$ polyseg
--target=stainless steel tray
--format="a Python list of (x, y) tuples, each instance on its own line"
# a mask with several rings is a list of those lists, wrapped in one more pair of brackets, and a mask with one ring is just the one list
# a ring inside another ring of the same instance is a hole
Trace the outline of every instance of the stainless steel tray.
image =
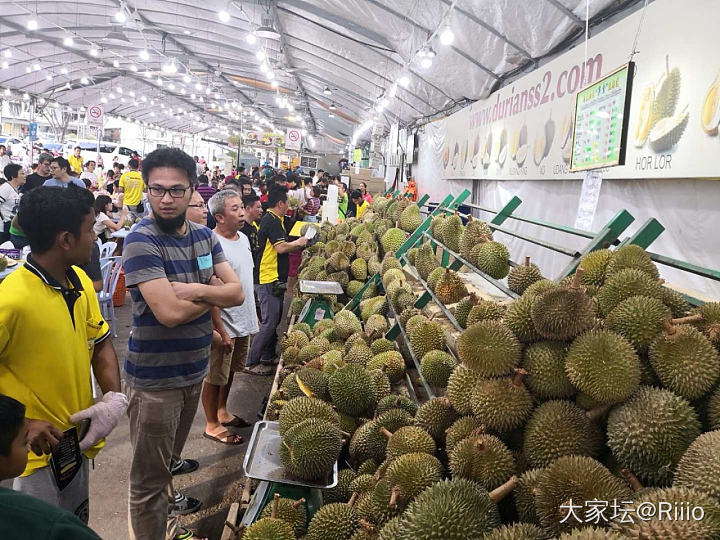
[(292, 478), (288, 476), (281, 462), (279, 452), (281, 437), (278, 430), (278, 423), (269, 421), (257, 421), (254, 427), (245, 456), (243, 465), (246, 477), (254, 479), (322, 489), (334, 487), (338, 481), (338, 465), (335, 461), (332, 474), (325, 482), (316, 482)]
[(329, 281), (322, 281), (300, 280), (300, 292), (307, 294), (328, 294), (339, 295), (344, 293), (342, 287), (339, 282)]

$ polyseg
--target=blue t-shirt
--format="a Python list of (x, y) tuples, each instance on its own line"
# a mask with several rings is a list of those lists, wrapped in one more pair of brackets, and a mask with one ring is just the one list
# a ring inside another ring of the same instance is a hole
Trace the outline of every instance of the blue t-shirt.
[(63, 182), (58, 180), (54, 178), (50, 178), (43, 183), (43, 186), (56, 187), (68, 187), (71, 183), (76, 185), (81, 188), (86, 189), (86, 185), (83, 181), (76, 177), (70, 177), (69, 182)]
[(170, 235), (161, 231), (152, 219), (144, 218), (125, 240), (123, 254), (123, 263), (126, 285), (130, 287), (133, 304), (133, 323), (124, 364), (125, 380), (132, 387), (144, 390), (156, 390), (180, 388), (200, 383), (206, 374), (212, 338), (212, 325), (210, 311), (192, 321), (174, 328), (165, 327), (157, 319), (145, 301), (137, 285), (141, 283), (164, 277), (171, 282), (197, 283), (208, 284), (214, 273), (214, 266), (227, 260), (217, 239), (207, 227), (186, 221), (186, 233), (182, 235)]

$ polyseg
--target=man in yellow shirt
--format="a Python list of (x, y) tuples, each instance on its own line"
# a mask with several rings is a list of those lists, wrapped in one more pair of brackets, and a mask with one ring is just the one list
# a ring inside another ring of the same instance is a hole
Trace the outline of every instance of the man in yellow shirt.
[(145, 186), (141, 173), (138, 171), (139, 163), (138, 159), (130, 159), (128, 163), (129, 170), (120, 176), (119, 187), (119, 192), (123, 194), (123, 204), (127, 206), (134, 219), (140, 217), (144, 214), (144, 206), (141, 204), (143, 199), (143, 193)]
[(84, 163), (83, 159), (81, 155), (81, 147), (75, 146), (73, 155), (68, 157), (68, 161), (73, 172), (76, 173), (76, 176), (80, 176), (83, 171)]
[[(93, 459), (104, 445), (104, 439), (115, 427), (127, 408), (127, 398), (120, 391), (120, 378), (117, 358), (90, 278), (77, 266), (89, 263), (95, 239), (93, 197), (91, 192), (72, 185), (67, 188), (39, 187), (22, 197), (17, 218), (33, 252), (25, 264), (0, 283), (0, 392), (22, 402), (27, 408), (29, 455), (28, 463), (21, 477), (15, 479), (12, 488), (72, 512), (87, 524), (89, 508), (88, 460)], [(61, 470), (68, 476), (57, 475), (49, 464), (51, 452), (58, 450), (61, 440), (75, 435), (79, 438), (79, 454), (71, 460), (75, 467)], [(103, 399), (94, 405), (91, 383), (91, 366), (103, 394)]]
[(370, 206), (364, 198), (359, 190), (354, 190), (351, 194), (351, 198), (356, 207), (355, 212), (355, 218), (360, 219)]

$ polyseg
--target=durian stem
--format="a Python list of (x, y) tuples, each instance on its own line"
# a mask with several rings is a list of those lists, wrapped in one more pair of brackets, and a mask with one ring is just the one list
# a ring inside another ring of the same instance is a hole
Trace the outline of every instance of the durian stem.
[(393, 488), (388, 506), (390, 508), (394, 508), (397, 506), (397, 502), (400, 495), (400, 492), (398, 488)]
[(530, 262), (530, 256), (526, 256), (524, 266), (529, 267), (531, 263)]
[(392, 435), (392, 434), (389, 430), (384, 427), (382, 427), (381, 426), (380, 431), (388, 440)]
[(449, 408), (450, 406), (451, 408), (451, 403), (449, 399), (450, 398), (444, 397), (442, 398), (441, 398), (443, 405)]
[(513, 491), (517, 483), (517, 476), (512, 476), (509, 480), (502, 485), (497, 488), (493, 490), (489, 493), (489, 497), (493, 502), (497, 503), (505, 498), (509, 493)]
[(349, 433), (344, 431), (341, 431), (342, 436), (348, 439), (349, 439), (353, 436)]
[(232, 532), (231, 539), (238, 539), (242, 537), (246, 528), (244, 525), (237, 526), (226, 520), (225, 524)]
[(275, 493), (274, 496), (271, 511), (271, 518), (276, 518), (279, 501), (280, 496), (279, 493)]
[(699, 322), (703, 320), (703, 315), (698, 313), (693, 315), (677, 318), (672, 319), (671, 321), (673, 325), (687, 324), (688, 323)]
[(584, 270), (582, 267), (578, 267), (574, 275), (570, 288), (574, 290), (576, 290), (580, 288), (582, 274), (583, 274)]
[(623, 468), (621, 472), (626, 481), (629, 483), (634, 491), (637, 492), (645, 488), (644, 487), (639, 480), (629, 468)]
[(486, 446), (484, 442), (480, 440), (477, 440), (474, 445), (475, 449), (477, 452), (481, 452), (485, 450), (486, 448)]
[(596, 421), (606, 414), (612, 406), (608, 404), (604, 404), (589, 410), (586, 413), (586, 417), (592, 421)]
[(668, 319), (663, 319), (662, 321), (662, 325), (664, 330), (667, 335), (674, 335), (677, 331), (677, 330), (672, 323), (672, 320)]
[(306, 502), (306, 498), (302, 498), (292, 503), (293, 510), (298, 508)]
[(371, 534), (375, 533), (375, 529), (370, 523), (365, 520), (361, 518), (359, 521), (359, 525), (366, 531)]
[(354, 507), (355, 503), (356, 504), (358, 496), (358, 494), (357, 492), (353, 492), (349, 501), (348, 500), (348, 504), (350, 507)]
[(522, 387), (523, 385), (523, 380), (524, 376), (526, 376), (528, 372), (524, 369), (520, 368), (516, 368), (515, 373), (512, 379), (512, 384), (517, 387)]

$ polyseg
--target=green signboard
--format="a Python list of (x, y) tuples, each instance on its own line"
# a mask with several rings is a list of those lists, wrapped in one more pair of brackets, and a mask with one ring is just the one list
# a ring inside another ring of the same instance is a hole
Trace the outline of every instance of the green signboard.
[(634, 64), (630, 62), (577, 93), (575, 110), (571, 162), (570, 171), (574, 172), (615, 166), (624, 165)]

